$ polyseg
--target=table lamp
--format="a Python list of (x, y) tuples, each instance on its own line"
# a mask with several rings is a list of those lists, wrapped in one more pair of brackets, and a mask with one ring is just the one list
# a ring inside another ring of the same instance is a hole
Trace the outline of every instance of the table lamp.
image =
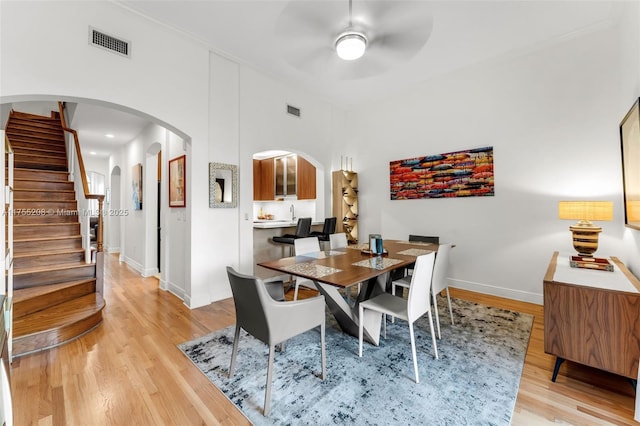
[(611, 221), (613, 218), (613, 203), (608, 201), (559, 201), (558, 214), (560, 219), (577, 220), (579, 221), (568, 229), (572, 230), (573, 246), (578, 252), (579, 256), (592, 257), (598, 247), (598, 235), (603, 229), (594, 225), (590, 221)]

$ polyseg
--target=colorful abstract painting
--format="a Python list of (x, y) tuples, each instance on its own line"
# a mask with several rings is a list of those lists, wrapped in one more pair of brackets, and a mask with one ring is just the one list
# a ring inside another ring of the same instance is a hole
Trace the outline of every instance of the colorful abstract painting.
[(390, 200), (456, 197), (487, 196), (494, 196), (494, 180), (493, 147), (483, 147), (460, 151), (394, 161), (390, 162)]

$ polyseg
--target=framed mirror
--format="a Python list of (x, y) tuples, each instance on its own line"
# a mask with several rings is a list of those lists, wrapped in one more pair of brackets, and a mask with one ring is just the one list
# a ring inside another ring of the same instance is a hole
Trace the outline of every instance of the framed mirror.
[(209, 163), (209, 208), (233, 208), (237, 207), (237, 196), (238, 187), (237, 166), (223, 163)]

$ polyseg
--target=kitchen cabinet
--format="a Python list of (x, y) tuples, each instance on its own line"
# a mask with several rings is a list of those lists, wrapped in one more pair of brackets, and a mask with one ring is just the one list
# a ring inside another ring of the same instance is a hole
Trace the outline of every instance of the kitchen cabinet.
[(253, 160), (253, 178), (254, 200), (259, 201), (275, 200), (274, 183), (275, 179), (274, 170), (274, 162), (272, 158), (271, 159)]
[(316, 168), (312, 164), (302, 157), (298, 155), (297, 160), (297, 196), (298, 200), (307, 200), (316, 199)]
[(316, 168), (308, 161), (302, 157), (293, 154), (285, 156), (260, 160), (253, 159), (253, 179), (254, 201), (271, 201), (288, 197), (295, 197), (299, 200), (311, 200), (316, 198)]

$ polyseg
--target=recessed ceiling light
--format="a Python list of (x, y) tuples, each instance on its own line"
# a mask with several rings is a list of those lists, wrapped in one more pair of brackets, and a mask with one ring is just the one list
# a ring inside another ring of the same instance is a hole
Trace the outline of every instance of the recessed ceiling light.
[(114, 138), (115, 136), (113, 134), (109, 133), (110, 134), (105, 134), (105, 137), (110, 138)]
[(90, 155), (96, 155), (98, 154), (94, 151), (92, 151), (91, 150)]

